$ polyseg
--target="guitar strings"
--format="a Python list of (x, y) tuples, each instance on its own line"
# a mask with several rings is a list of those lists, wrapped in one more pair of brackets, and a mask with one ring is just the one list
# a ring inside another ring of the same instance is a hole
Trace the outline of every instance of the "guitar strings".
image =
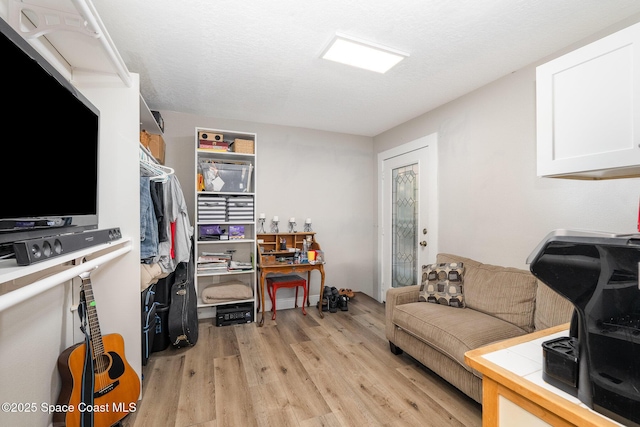
[(104, 349), (97, 314), (90, 278), (83, 284), (87, 306), (90, 334), (90, 338), (92, 355), (96, 367), (95, 371), (99, 373), (96, 383), (100, 390), (107, 386), (106, 378), (101, 374), (105, 372), (106, 368), (106, 362), (103, 357)]

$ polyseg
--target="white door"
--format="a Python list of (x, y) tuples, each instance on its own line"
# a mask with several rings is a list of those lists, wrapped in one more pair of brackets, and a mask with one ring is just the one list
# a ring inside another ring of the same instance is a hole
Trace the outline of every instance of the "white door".
[(379, 253), (380, 301), (385, 301), (386, 291), (392, 287), (402, 287), (418, 284), (421, 276), (422, 265), (434, 262), (437, 250), (437, 153), (435, 145), (436, 135), (432, 135), (383, 153), (379, 157), (380, 168), (379, 191)]

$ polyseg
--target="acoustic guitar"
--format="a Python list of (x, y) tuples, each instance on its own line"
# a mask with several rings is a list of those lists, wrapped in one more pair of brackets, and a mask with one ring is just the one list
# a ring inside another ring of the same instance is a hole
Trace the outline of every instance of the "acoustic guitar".
[[(90, 348), (93, 364), (93, 399), (82, 399), (83, 377), (87, 347), (86, 343), (80, 343), (66, 349), (58, 358), (58, 368), (62, 382), (62, 386), (53, 416), (53, 426), (79, 427), (83, 426), (108, 427), (118, 423), (130, 412), (135, 412), (140, 390), (140, 381), (138, 376), (128, 363), (124, 355), (124, 341), (122, 336), (115, 333), (102, 336), (100, 329), (89, 272), (80, 275), (86, 303), (86, 318), (89, 326)], [(83, 421), (83, 417), (93, 417), (92, 421)]]

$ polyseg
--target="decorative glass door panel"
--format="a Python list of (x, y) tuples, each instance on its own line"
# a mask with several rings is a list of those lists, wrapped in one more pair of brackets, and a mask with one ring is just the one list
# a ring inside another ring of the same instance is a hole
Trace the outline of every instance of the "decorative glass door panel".
[(419, 284), (422, 272), (422, 266), (435, 262), (438, 244), (437, 215), (437, 134), (432, 134), (378, 154), (379, 166), (378, 236), (379, 258), (379, 301), (384, 302), (389, 289)]
[(392, 240), (392, 267), (391, 271), (392, 287), (403, 287), (417, 284), (417, 270), (416, 265), (417, 261), (418, 199), (418, 174), (419, 168), (417, 164), (392, 169), (392, 210), (391, 214)]

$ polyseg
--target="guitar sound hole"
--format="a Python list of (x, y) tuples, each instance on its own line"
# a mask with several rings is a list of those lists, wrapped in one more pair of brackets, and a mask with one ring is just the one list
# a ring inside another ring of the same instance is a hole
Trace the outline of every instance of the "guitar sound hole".
[(94, 370), (96, 374), (101, 374), (109, 371), (111, 364), (111, 357), (107, 354), (102, 354), (94, 360)]

